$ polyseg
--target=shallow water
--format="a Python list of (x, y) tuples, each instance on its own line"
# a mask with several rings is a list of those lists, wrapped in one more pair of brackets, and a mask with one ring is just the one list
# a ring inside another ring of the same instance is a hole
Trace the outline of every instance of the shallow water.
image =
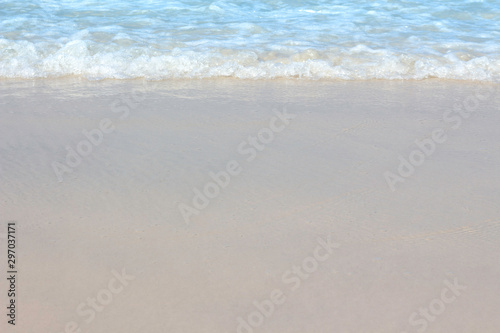
[(30, 0), (24, 1), (0, 0), (0, 78), (59, 77), (73, 75), (94, 79), (113, 78), (146, 78), (150, 79), (223, 77), (264, 78), (395, 79), (445, 78), (450, 79), (496, 81), (500, 80), (500, 1), (365, 1), (276, 1), (266, 0), (214, 1), (106, 1)]

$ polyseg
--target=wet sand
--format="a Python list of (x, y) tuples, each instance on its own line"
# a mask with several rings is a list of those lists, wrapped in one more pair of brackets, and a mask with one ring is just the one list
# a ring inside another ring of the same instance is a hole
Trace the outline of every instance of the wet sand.
[[(17, 222), (18, 286), (16, 326), (9, 325), (5, 313), (0, 324), (2, 332), (132, 332), (162, 333), (167, 332), (385, 332), (498, 332), (500, 300), (500, 131), (500, 89), (496, 85), (438, 80), (339, 82), (204, 80), (145, 82), (140, 80), (91, 82), (69, 79), (28, 81), (0, 80), (0, 231), (3, 245), (8, 221)], [(1, 279), (2, 303), (6, 306), (7, 279)], [(5, 244), (0, 258), (7, 261)]]

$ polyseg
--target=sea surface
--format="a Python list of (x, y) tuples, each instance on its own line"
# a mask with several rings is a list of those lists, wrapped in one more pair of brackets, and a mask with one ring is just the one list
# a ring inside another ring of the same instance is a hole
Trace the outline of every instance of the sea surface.
[(291, 78), (360, 80), (371, 79), (415, 79), (438, 78), (500, 82), (500, 0), (430, 0), (412, 1), (406, 0), (300, 1), (243, 0), (223, 1), (183, 1), (113, 0), (100, 1), (38, 0), (0, 0), (0, 78), (44, 78), (79, 76), (91, 79), (119, 79), (142, 78), (150, 79), (231, 77), (249, 79)]

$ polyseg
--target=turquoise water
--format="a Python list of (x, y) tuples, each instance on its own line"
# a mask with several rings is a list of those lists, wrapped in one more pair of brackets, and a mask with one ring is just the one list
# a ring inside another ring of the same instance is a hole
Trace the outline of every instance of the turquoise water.
[(149, 1), (145, 0), (109, 1), (30, 0), (24, 1), (0, 0), (0, 78), (24, 78), (82, 76), (91, 79), (116, 78), (145, 78), (152, 79), (224, 77), (250, 78), (409, 79), (439, 78), (496, 81), (500, 80), (500, 0), (484, 1), (287, 1), (240, 0), (232, 1)]

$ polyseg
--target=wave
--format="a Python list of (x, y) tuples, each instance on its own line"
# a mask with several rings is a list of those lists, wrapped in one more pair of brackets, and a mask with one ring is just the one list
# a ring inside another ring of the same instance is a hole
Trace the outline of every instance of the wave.
[(474, 56), (458, 52), (442, 54), (406, 54), (380, 49), (373, 49), (363, 45), (347, 48), (335, 48), (324, 50), (307, 49), (300, 51), (283, 50), (279, 51), (215, 49), (202, 51), (176, 48), (162, 51), (149, 47), (128, 47), (97, 44), (81, 40), (69, 42), (63, 45), (17, 41), (0, 40), (0, 78), (55, 78), (67, 76), (79, 76), (89, 79), (125, 79), (144, 78), (154, 80), (177, 78), (209, 78), (230, 77), (244, 79), (267, 79), (290, 78), (359, 80), (372, 79), (418, 79), (435, 78), (465, 80), (498, 81), (500, 77), (500, 57)]

